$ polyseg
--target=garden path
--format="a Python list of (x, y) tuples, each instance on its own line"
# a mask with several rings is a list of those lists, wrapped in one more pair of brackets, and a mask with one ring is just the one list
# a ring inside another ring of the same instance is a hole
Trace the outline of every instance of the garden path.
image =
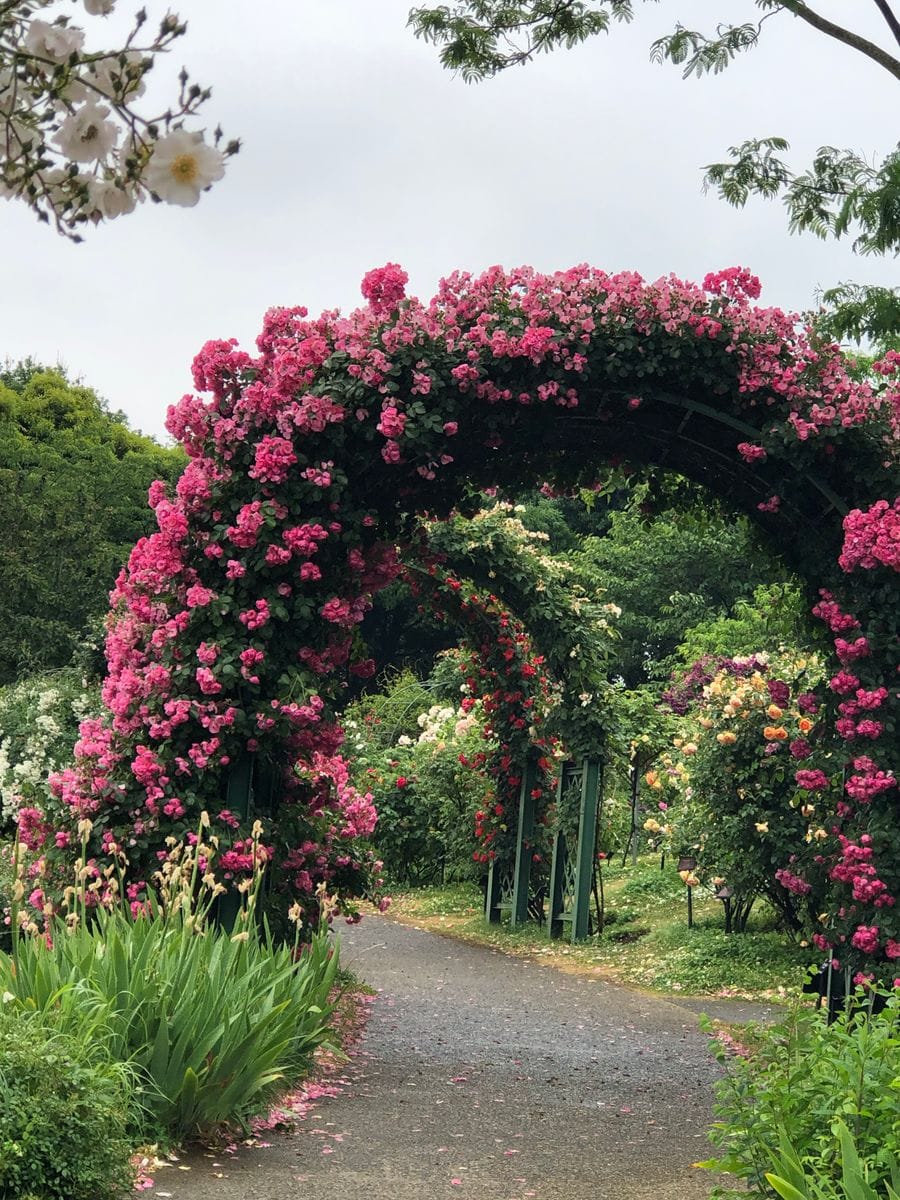
[[(669, 1200), (707, 1197), (712, 1179), (689, 1164), (710, 1154), (704, 1131), (710, 1117), (711, 1085), (718, 1072), (691, 1006), (655, 998), (603, 981), (570, 975), (486, 948), (463, 944), (378, 917), (342, 933), (344, 962), (378, 992), (360, 1052), (347, 1072), (348, 1087), (338, 1096), (322, 1100), (292, 1136), (272, 1135), (272, 1146), (242, 1150), (232, 1157), (195, 1155), (157, 1173), (153, 1195), (188, 1200), (367, 1200), (384, 1196), (394, 1200), (526, 1200)], [(725, 1017), (731, 1007), (712, 1001), (705, 1008)], [(736, 1020), (759, 1014), (737, 1006)]]

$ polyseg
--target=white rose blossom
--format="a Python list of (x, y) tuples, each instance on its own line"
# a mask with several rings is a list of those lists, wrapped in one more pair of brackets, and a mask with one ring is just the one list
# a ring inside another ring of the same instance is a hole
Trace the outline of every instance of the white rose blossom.
[[(175, 14), (165, 14), (155, 35), (142, 42), (140, 35), (149, 18), (143, 9), (136, 15), (131, 32), (120, 47), (97, 51), (83, 29), (72, 23), (62, 0), (8, 0), (0, 5), (0, 197), (25, 201), (42, 221), (54, 223), (58, 231), (79, 242), (79, 226), (132, 212), (148, 194), (173, 205), (192, 207), (206, 188), (223, 177), (226, 159), (240, 148), (237, 142), (223, 144), (220, 129), (209, 142), (202, 132), (186, 127), (209, 98), (210, 91), (190, 82), (186, 71), (180, 72), (178, 99), (159, 116), (139, 112), (132, 106), (145, 94), (144, 76), (187, 28)], [(117, 0), (82, 0), (88, 19), (105, 18), (113, 11)]]
[(103, 218), (110, 219), (129, 213), (136, 207), (136, 197), (124, 187), (110, 180), (92, 179), (88, 185), (90, 198), (96, 212), (100, 213)]
[(166, 202), (182, 206), (193, 206), (198, 202), (201, 192), (224, 176), (224, 158), (220, 151), (204, 143), (202, 134), (178, 129), (157, 142), (144, 175), (145, 182), (152, 192)]
[(35, 57), (49, 59), (57, 63), (63, 63), (82, 48), (85, 36), (80, 29), (48, 23), (35, 18), (30, 23), (24, 42), (25, 49)]
[(62, 122), (57, 132), (52, 139), (70, 161), (83, 163), (92, 162), (105, 158), (115, 146), (120, 132), (114, 123), (106, 119), (111, 111), (108, 107), (89, 101), (76, 110)]

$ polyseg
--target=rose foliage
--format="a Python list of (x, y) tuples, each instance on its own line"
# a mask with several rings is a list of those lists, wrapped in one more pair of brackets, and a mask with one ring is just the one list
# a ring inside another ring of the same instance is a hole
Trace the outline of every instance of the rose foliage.
[(823, 718), (823, 668), (818, 658), (782, 651), (771, 657), (765, 654), (727, 660), (720, 665), (681, 724), (676, 750), (661, 770), (648, 775), (646, 783), (661, 798), (668, 796), (673, 848), (698, 858), (698, 881), (731, 888), (736, 927), (742, 928), (756, 899), (766, 897), (790, 929), (806, 929), (827, 900), (827, 867), (822, 844), (828, 840), (829, 806), (823, 795), (841, 757), (832, 725)]

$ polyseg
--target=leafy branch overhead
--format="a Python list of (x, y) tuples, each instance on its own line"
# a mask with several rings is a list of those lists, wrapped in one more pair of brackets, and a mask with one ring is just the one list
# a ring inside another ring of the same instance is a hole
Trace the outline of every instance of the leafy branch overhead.
[[(890, 149), (881, 161), (871, 160), (855, 150), (822, 145), (806, 169), (793, 168), (783, 155), (791, 147), (783, 136), (751, 138), (729, 148), (727, 159), (705, 167), (704, 184), (733, 206), (743, 207), (752, 196), (783, 199), (791, 232), (810, 232), (821, 238), (851, 237), (857, 254), (892, 255), (900, 248), (900, 144)], [(634, 18), (638, 5), (632, 0), (458, 0), (457, 4), (415, 8), (408, 19), (416, 35), (439, 46), (441, 62), (470, 82), (494, 76), (510, 67), (528, 63), (538, 55), (562, 48), (571, 48)], [(755, 0), (759, 19), (719, 24), (708, 34), (676, 23), (672, 32), (651, 42), (650, 60), (680, 66), (684, 78), (721, 73), (741, 54), (755, 48), (764, 36), (778, 36), (788, 20), (800, 20), (818, 33), (844, 45), (900, 81), (900, 21), (890, 0), (871, 0), (884, 21), (886, 48), (853, 28), (835, 23), (800, 0)], [(832, 331), (842, 336), (868, 336), (879, 339), (900, 330), (900, 293), (889, 289), (869, 289), (857, 286), (852, 314), (843, 312), (844, 297), (836, 291), (828, 297), (837, 306)], [(862, 6), (845, 6), (858, 20)]]

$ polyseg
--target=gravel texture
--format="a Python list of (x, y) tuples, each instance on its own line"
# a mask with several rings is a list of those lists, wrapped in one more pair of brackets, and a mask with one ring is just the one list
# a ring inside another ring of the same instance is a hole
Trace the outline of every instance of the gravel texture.
[[(598, 980), (571, 975), (485, 948), (467, 945), (379, 918), (370, 918), (341, 936), (345, 964), (379, 992), (360, 1051), (347, 1073), (348, 1085), (341, 1095), (323, 1100), (292, 1135), (272, 1135), (272, 1146), (242, 1150), (233, 1156), (197, 1153), (157, 1173), (154, 1195), (186, 1200), (374, 1200), (425, 1200), (469, 1196), (481, 1200), (639, 1200), (706, 1197), (714, 1179), (690, 1164), (710, 1153), (704, 1130), (710, 1119), (711, 1085), (719, 1070), (697, 1025), (696, 1009), (726, 1018), (732, 1010), (727, 1003), (670, 1002)], [(764, 1009), (735, 1005), (734, 1020), (765, 1016)]]

